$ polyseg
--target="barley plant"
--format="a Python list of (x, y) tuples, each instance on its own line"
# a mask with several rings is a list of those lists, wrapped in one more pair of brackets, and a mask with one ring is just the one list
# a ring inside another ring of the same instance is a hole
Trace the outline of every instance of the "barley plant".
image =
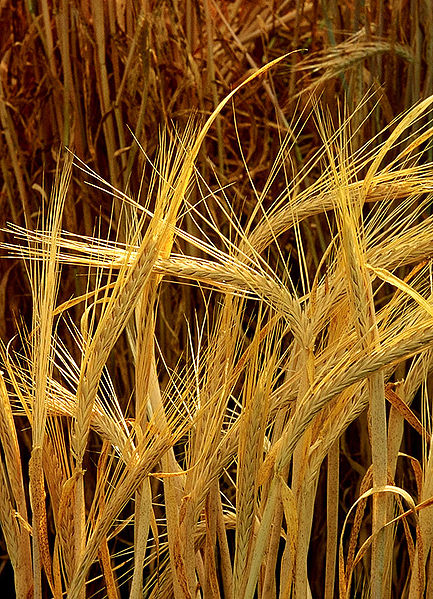
[(0, 458), (1, 596), (23, 599), (148, 599), (433, 598), (433, 479), (431, 385), (433, 365), (433, 57), (433, 26), (429, 2), (295, 1), (119, 2), (115, 0), (1, 2), (0, 147), (2, 221), (0, 275)]

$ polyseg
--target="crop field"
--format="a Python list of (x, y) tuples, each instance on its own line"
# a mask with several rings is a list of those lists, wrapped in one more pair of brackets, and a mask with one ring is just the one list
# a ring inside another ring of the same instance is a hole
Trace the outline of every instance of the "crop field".
[(23, 599), (412, 599), (433, 597), (433, 457), (432, 449), (433, 291), (433, 15), (429, 0), (134, 0), (2, 0), (0, 12), (0, 597)]

